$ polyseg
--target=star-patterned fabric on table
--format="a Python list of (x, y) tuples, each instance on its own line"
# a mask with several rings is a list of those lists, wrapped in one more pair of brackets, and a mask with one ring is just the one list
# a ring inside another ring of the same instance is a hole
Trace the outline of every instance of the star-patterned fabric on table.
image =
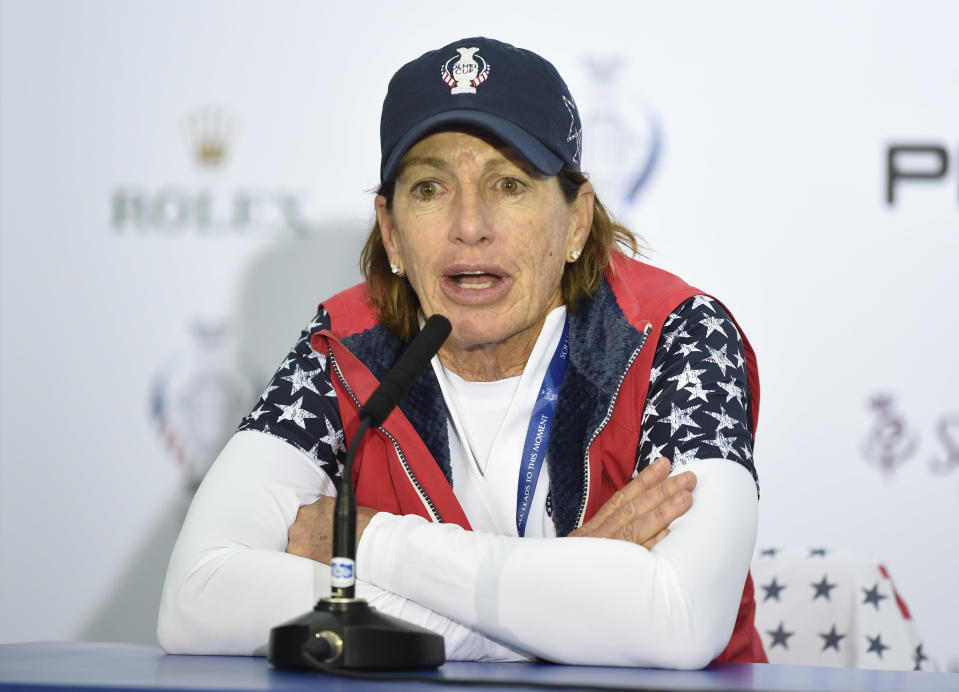
[(803, 549), (764, 548), (758, 551), (751, 566), (756, 592), (756, 625), (770, 663), (811, 666), (850, 667), (897, 670), (937, 670), (924, 650), (907, 606), (896, 590), (887, 570), (876, 561), (851, 552), (815, 547)]
[[(661, 335), (650, 374), (650, 386), (643, 414), (643, 430), (637, 455), (637, 471), (660, 456), (668, 456), (676, 467), (698, 458), (722, 458), (741, 464), (756, 478), (752, 457), (752, 440), (744, 354), (741, 338), (731, 319), (719, 303), (706, 296), (694, 296), (679, 306), (668, 318)], [(322, 309), (303, 331), (251, 412), (241, 423), (238, 430), (257, 430), (280, 437), (313, 458), (334, 482), (341, 474), (347, 448), (325, 354), (314, 352), (309, 343), (313, 334), (329, 327), (329, 316)]]

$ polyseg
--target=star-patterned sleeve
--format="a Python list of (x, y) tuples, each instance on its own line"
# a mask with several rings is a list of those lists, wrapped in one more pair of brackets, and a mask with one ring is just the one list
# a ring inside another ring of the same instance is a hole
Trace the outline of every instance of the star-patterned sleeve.
[(251, 430), (263, 432), (279, 438), (299, 449), (315, 460), (334, 483), (340, 475), (346, 455), (346, 446), (334, 389), (331, 383), (326, 355), (314, 351), (309, 344), (313, 334), (329, 327), (330, 321), (327, 312), (321, 307), (279, 367), (251, 412), (240, 424), (238, 430)]
[(650, 374), (650, 385), (643, 415), (643, 426), (637, 460), (639, 470), (661, 456), (669, 457), (675, 467), (697, 459), (718, 458), (728, 459), (744, 466), (758, 483), (752, 452), (753, 443), (749, 394), (741, 336), (729, 315), (717, 301), (700, 294), (684, 302), (671, 314), (664, 325)]

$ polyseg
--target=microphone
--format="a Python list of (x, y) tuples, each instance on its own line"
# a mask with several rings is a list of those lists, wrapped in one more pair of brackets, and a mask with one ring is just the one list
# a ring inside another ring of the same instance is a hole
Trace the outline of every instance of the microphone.
[(331, 576), (332, 594), (334, 598), (353, 598), (355, 585), (356, 515), (355, 495), (351, 483), (353, 461), (362, 437), (369, 427), (379, 427), (425, 369), (429, 362), (445, 341), (451, 331), (451, 324), (446, 317), (436, 314), (427, 319), (422, 328), (359, 411), (360, 425), (345, 460), (334, 510), (334, 525), (333, 554), (331, 562)]
[(383, 423), (388, 415), (415, 382), (450, 334), (452, 328), (448, 319), (442, 315), (436, 314), (427, 319), (421, 330), (392, 368), (384, 377), (381, 383), (360, 410), (360, 419), (369, 418), (370, 426), (377, 427)]
[(333, 554), (330, 566), (332, 597), (320, 599), (311, 611), (296, 619), (273, 628), (270, 633), (267, 659), (277, 668), (303, 669), (374, 668), (434, 669), (445, 663), (444, 638), (431, 631), (378, 612), (361, 599), (355, 599), (356, 502), (351, 480), (353, 460), (362, 438), (370, 427), (379, 427), (421, 374), (452, 331), (450, 321), (441, 315), (432, 315), (425, 323), (420, 331), (359, 411), (360, 424), (345, 460), (334, 511)]

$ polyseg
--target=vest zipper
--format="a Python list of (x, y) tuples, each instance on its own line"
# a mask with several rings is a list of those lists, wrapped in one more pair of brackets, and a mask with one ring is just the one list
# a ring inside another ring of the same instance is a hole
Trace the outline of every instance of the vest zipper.
[[(396, 439), (381, 425), (378, 429), (386, 435), (392, 443), (409, 481), (413, 486), (422, 502), (427, 509), (433, 521), (437, 523), (442, 523), (442, 519), (432, 500), (427, 495), (412, 470)], [(328, 348), (329, 360), (339, 380), (359, 410), (361, 405), (341, 371), (332, 350)]]
[(590, 467), (589, 460), (590, 450), (595, 440), (604, 429), (610, 420), (622, 386), (625, 379), (634, 362), (645, 344), (649, 331), (648, 329), (643, 335), (643, 340), (633, 352), (628, 360), (625, 368), (620, 376), (612, 398), (604, 418), (591, 436), (584, 455), (584, 489), (575, 527), (579, 528), (583, 524), (590, 488)]

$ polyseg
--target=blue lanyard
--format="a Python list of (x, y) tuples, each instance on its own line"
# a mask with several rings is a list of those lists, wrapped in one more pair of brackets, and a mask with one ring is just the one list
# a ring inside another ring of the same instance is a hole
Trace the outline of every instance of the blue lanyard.
[(519, 471), (517, 494), (516, 521), (517, 530), (520, 537), (524, 536), (532, 500), (546, 453), (552, 420), (554, 416), (559, 389), (564, 377), (568, 363), (568, 336), (569, 326), (567, 318), (563, 332), (543, 380), (540, 392), (530, 420), (524, 447), (523, 462)]

